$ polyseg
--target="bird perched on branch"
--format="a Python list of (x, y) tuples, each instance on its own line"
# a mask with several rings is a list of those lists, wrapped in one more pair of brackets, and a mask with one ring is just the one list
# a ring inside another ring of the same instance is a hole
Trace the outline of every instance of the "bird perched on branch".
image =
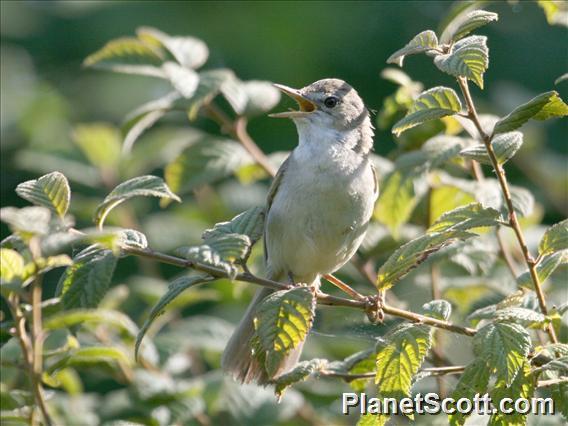
[[(275, 86), (298, 103), (299, 110), (277, 113), (270, 116), (292, 119), (298, 131), (299, 143), (279, 169), (269, 191), (264, 238), (266, 265), (269, 279), (307, 284), (319, 288), (320, 277), (338, 270), (352, 257), (363, 240), (378, 194), (377, 176), (369, 156), (373, 143), (373, 130), (368, 111), (358, 93), (347, 83), (338, 79), (324, 79), (298, 90), (282, 85)], [(300, 357), (302, 344), (295, 348), (282, 362), (273, 377), (269, 377), (263, 365), (255, 358), (251, 344), (254, 331), (253, 321), (256, 306), (273, 291), (265, 288), (258, 291), (225, 349), (222, 360), (222, 368), (240, 382), (266, 384), (272, 379), (292, 369)]]

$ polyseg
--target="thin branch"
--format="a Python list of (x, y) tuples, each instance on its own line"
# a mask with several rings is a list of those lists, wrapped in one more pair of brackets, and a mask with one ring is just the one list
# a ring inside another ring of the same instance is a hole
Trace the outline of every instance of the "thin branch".
[[(548, 314), (545, 297), (536, 268), (537, 264), (531, 254), (527, 245), (514, 208), (509, 187), (504, 169), (497, 159), (491, 143), (493, 135), (488, 135), (482, 127), (474, 104), (470, 93), (468, 84), (466, 79), (459, 77), (458, 83), (466, 102), (469, 118), (473, 123), (478, 131), (484, 144), (498, 179), (509, 213), (509, 222), (514, 231), (522, 253), (530, 273), (541, 311), (544, 315)], [(546, 329), (552, 342), (557, 343), (558, 341), (551, 322)]]
[[(420, 370), (420, 373), (427, 373), (431, 376), (435, 377), (440, 376), (455, 374), (461, 374), (465, 370), (465, 366), (442, 366), (444, 367), (425, 368)], [(336, 377), (341, 378), (349, 382), (350, 381), (358, 379), (364, 379), (373, 378), (376, 376), (376, 372), (371, 372), (355, 374), (338, 372), (329, 370), (324, 370), (318, 374), (328, 377)]]
[(344, 282), (338, 278), (330, 274), (327, 274), (322, 277), (326, 280), (349, 295), (357, 300), (366, 300), (366, 297), (361, 294)]
[(547, 380), (539, 381), (537, 385), (538, 388), (544, 388), (549, 387), (560, 384), (568, 383), (568, 377), (562, 377), (560, 378)]
[[(212, 276), (218, 278), (230, 278), (227, 272), (223, 269), (170, 255), (161, 253), (148, 249), (142, 249), (131, 247), (124, 247), (123, 252), (129, 254), (143, 257), (184, 268), (190, 268), (207, 273)], [(420, 323), (457, 333), (470, 336), (474, 336), (477, 330), (470, 328), (461, 326), (445, 321), (440, 320), (390, 306), (384, 304), (383, 311), (387, 314), (406, 319), (416, 323)], [(367, 300), (356, 300), (339, 297), (320, 292), (317, 293), (318, 304), (330, 306), (338, 306), (349, 307), (362, 310), (366, 310), (368, 306)], [(276, 290), (284, 290), (291, 289), (292, 285), (258, 277), (250, 273), (245, 272), (237, 274), (234, 279), (238, 281), (247, 282), (270, 288)]]

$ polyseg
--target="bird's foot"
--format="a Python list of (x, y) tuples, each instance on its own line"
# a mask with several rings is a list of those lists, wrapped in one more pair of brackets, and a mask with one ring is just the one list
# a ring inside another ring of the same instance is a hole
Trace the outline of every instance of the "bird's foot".
[(385, 316), (383, 308), (384, 306), (384, 291), (379, 291), (379, 294), (366, 297), (365, 311), (371, 323), (375, 324), (383, 322)]

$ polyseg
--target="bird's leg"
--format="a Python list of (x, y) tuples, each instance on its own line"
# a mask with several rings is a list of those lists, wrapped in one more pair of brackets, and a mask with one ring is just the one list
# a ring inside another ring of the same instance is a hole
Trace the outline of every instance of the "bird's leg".
[(383, 309), (384, 305), (385, 291), (380, 289), (378, 295), (367, 296), (366, 301), (365, 311), (371, 323), (382, 323), (384, 319), (385, 314)]
[(288, 271), (288, 276), (289, 282), (292, 286), (296, 286), (295, 279), (294, 281), (293, 273), (290, 271)]

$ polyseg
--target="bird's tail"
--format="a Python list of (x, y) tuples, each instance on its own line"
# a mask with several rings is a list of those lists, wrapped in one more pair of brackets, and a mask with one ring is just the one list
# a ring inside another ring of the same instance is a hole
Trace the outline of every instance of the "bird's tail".
[(303, 346), (303, 341), (298, 347), (294, 348), (282, 362), (277, 372), (274, 377), (269, 377), (264, 366), (255, 357), (252, 349), (251, 340), (254, 335), (254, 328), (253, 321), (257, 305), (274, 291), (265, 287), (257, 291), (244, 316), (231, 337), (224, 351), (221, 362), (223, 370), (230, 375), (236, 380), (242, 383), (248, 383), (252, 382), (261, 385), (266, 385), (274, 378), (291, 370), (297, 363), (300, 357)]

